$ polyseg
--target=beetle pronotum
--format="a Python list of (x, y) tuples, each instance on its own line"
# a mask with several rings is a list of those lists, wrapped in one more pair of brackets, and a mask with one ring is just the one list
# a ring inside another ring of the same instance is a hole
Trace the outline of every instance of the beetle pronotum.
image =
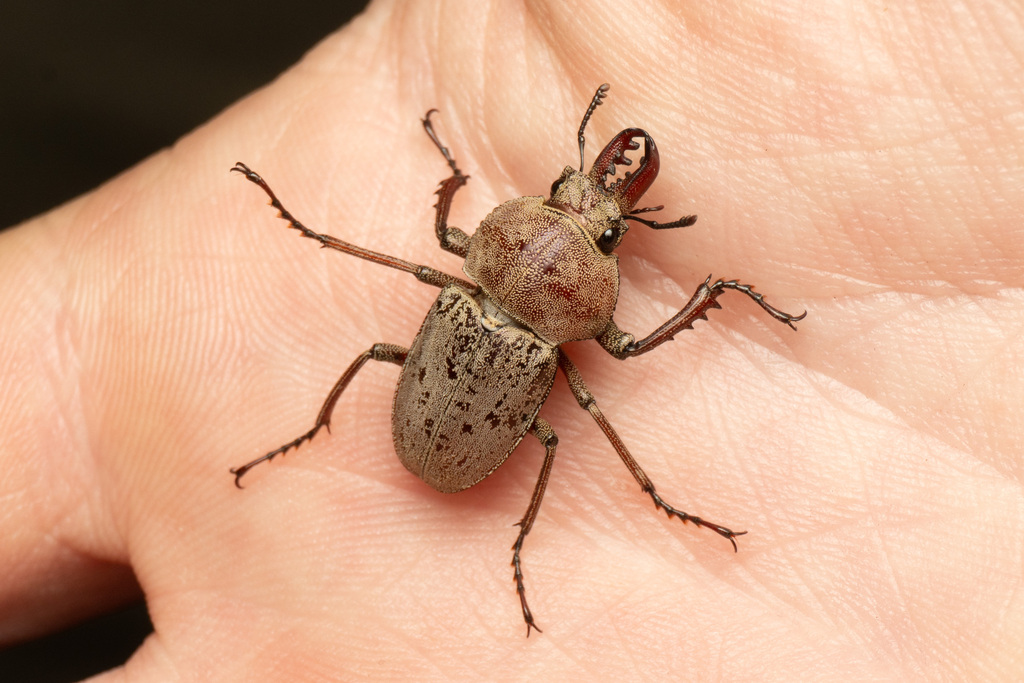
[[(442, 289), (410, 348), (378, 342), (358, 356), (331, 389), (311, 430), (280, 447), (232, 471), (236, 485), (251, 468), (305, 442), (330, 423), (332, 411), (350, 381), (369, 359), (403, 366), (392, 409), (392, 437), (400, 460), (411, 471), (440, 492), (457, 492), (478, 483), (503, 463), (529, 431), (545, 446), (545, 459), (513, 549), (514, 578), (529, 636), (536, 624), (527, 603), (520, 557), (523, 542), (535, 522), (553, 464), (558, 439), (551, 425), (538, 415), (560, 368), (580, 406), (589, 412), (645, 493), (668, 515), (712, 530), (732, 542), (742, 534), (672, 507), (664, 501), (599, 408), (577, 369), (559, 346), (567, 342), (594, 339), (615, 358), (624, 359), (650, 351), (705, 316), (723, 292), (731, 289), (747, 295), (772, 317), (791, 327), (806, 315), (792, 316), (771, 306), (748, 284), (706, 278), (683, 309), (642, 340), (620, 330), (612, 319), (619, 288), (618, 257), (612, 253), (629, 229), (628, 220), (659, 230), (693, 225), (696, 215), (661, 224), (638, 216), (664, 207), (633, 208), (658, 176), (660, 160), (653, 138), (644, 130), (629, 127), (616, 135), (600, 153), (588, 173), (584, 171), (584, 129), (610, 87), (606, 83), (597, 89), (579, 127), (580, 170), (567, 166), (551, 188), (550, 197), (519, 197), (497, 206), (471, 236), (446, 223), (454, 194), (468, 181), (434, 131), (429, 110), (421, 123), (453, 173), (439, 185), (435, 229), (441, 248), (466, 259), (463, 269), (469, 280), (363, 248), (306, 228), (286, 210), (266, 182), (242, 162), (231, 168), (262, 188), (289, 225), (324, 246), (415, 275), (418, 280)], [(638, 168), (609, 184), (618, 166), (632, 165), (625, 153), (639, 149), (641, 138), (645, 147)]]

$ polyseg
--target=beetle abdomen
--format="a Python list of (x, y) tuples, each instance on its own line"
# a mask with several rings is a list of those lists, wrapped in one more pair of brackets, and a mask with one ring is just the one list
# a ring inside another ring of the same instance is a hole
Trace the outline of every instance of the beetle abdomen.
[(392, 419), (394, 445), (401, 461), (411, 471), (440, 492), (454, 492), (468, 488), (493, 472), (508, 456), (528, 430), (550, 390), (557, 367), (557, 348), (516, 326), (488, 319), (484, 321), (481, 305), (459, 286), (449, 285), (442, 290), (426, 318), (405, 360), (394, 401)]

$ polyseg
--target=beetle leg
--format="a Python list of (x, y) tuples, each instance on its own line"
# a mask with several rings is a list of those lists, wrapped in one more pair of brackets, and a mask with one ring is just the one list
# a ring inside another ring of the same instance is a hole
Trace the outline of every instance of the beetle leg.
[(438, 201), (435, 206), (436, 210), (435, 231), (442, 249), (463, 257), (468, 253), (469, 243), (469, 236), (458, 227), (447, 227), (447, 220), (453, 198), (457, 190), (467, 183), (469, 176), (462, 173), (448, 149), (442, 143), (434, 130), (430, 117), (438, 110), (432, 109), (426, 113), (422, 123), (425, 131), (444, 157), (453, 172), (452, 176), (442, 181), (437, 191)]
[(657, 507), (665, 511), (668, 516), (675, 516), (684, 522), (690, 522), (699, 527), (705, 527), (717, 533), (731, 542), (736, 552), (738, 548), (734, 538), (747, 532), (735, 532), (727, 528), (679, 510), (667, 504), (656, 492), (652, 482), (629, 452), (625, 445), (601, 411), (574, 364), (570, 361), (564, 352), (559, 353), (559, 364), (568, 381), (570, 388), (581, 407), (588, 411), (597, 423), (644, 492), (650, 495)]
[(728, 288), (747, 295), (774, 318), (795, 330), (794, 323), (803, 319), (806, 315), (806, 311), (798, 316), (791, 315), (773, 307), (765, 301), (762, 294), (753, 291), (753, 286), (740, 283), (734, 280), (724, 281), (720, 279), (712, 284), (710, 274), (683, 309), (647, 337), (638, 342), (633, 335), (623, 332), (612, 321), (597, 339), (601, 346), (618, 359), (623, 359), (645, 353), (670, 340), (679, 332), (691, 328), (698, 319), (707, 320), (707, 312), (713, 308), (722, 308), (716, 299)]
[(243, 163), (239, 162), (230, 170), (243, 174), (246, 179), (260, 187), (269, 196), (271, 206), (278, 210), (280, 217), (288, 221), (291, 227), (301, 232), (303, 236), (319, 241), (322, 248), (331, 248), (382, 265), (400, 270), (415, 275), (419, 281), (439, 287), (449, 284), (457, 284), (472, 292), (477, 291), (478, 287), (474, 284), (429, 267), (413, 263), (385, 254), (360, 247), (331, 236), (313, 231), (294, 218), (282, 204), (265, 180)]
[(546, 450), (544, 462), (533, 493), (529, 507), (521, 521), (516, 524), (520, 527), (520, 532), (512, 548), (514, 552), (512, 563), (514, 570), (514, 576), (524, 618), (527, 624), (527, 638), (531, 629), (541, 630), (536, 624), (527, 603), (520, 559), (520, 552), (525, 538), (531, 529), (539, 510), (540, 506), (552, 469), (558, 439), (550, 424), (538, 416), (530, 427), (530, 431), (539, 439)]
[(313, 428), (301, 436), (270, 452), (240, 467), (229, 469), (235, 477), (235, 485), (239, 488), (243, 488), (240, 483), (241, 478), (255, 466), (262, 462), (271, 460), (278, 455), (282, 455), (292, 448), (297, 448), (303, 443), (312, 439), (320, 429), (325, 427), (330, 431), (330, 419), (336, 403), (351, 380), (368, 360), (388, 362), (400, 365), (404, 363), (409, 349), (392, 344), (378, 343), (358, 356), (342, 375), (331, 390), (320, 410)]

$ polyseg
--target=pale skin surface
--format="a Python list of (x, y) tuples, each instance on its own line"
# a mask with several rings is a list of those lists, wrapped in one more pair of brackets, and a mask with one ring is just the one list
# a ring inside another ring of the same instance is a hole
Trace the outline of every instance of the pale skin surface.
[[(632, 678), (670, 675), (737, 680), (1016, 678), (1024, 667), (1024, 470), (1019, 449), (1024, 428), (1024, 86), (1022, 17), (1019, 3), (896, 5), (764, 3), (699, 10), (701, 3), (653, 4), (624, 21), (621, 5), (575, 14), (554, 3), (492, 7), (379, 2), (362, 19), (328, 39), (287, 75), (164, 152), (85, 197), (0, 236), (0, 500), (0, 643), (28, 639), (145, 594), (157, 631), (111, 680), (311, 680), (368, 675), (381, 678)], [(397, 271), (321, 250), (275, 219), (258, 188), (226, 170), (240, 159), (267, 178), (287, 207), (314, 229), (459, 275), (460, 261), (435, 247), (431, 193), (448, 170), (416, 119), (438, 106), (437, 129), (471, 179), (456, 199), (451, 223), (471, 230), (495, 204), (514, 196), (545, 193), (565, 164), (577, 164), (575, 128), (597, 84), (613, 85), (588, 129), (588, 162), (621, 127), (645, 127), (661, 149), (662, 173), (641, 205), (665, 204), (661, 221), (696, 212), (696, 226), (661, 234), (636, 225), (619, 250), (624, 278), (616, 322), (642, 337), (679, 309), (708, 273), (752, 283), (782, 310), (810, 313), (793, 333), (734, 291), (721, 296), (724, 309), (647, 356), (618, 363), (591, 341), (568, 348), (606, 414), (669, 503), (748, 533), (736, 553), (718, 536), (657, 515), (560, 377), (544, 412), (561, 440), (547, 497), (522, 553), (528, 593), (541, 633), (527, 639), (507, 562), (544, 452), (531, 437), (491, 479), (459, 495), (436, 494), (404, 469), (392, 452), (388, 412), (398, 367), (371, 363), (357, 377), (335, 411), (333, 433), (250, 473), (239, 492), (227, 471), (307, 430), (333, 381), (357, 354), (379, 341), (409, 345), (436, 291)]]

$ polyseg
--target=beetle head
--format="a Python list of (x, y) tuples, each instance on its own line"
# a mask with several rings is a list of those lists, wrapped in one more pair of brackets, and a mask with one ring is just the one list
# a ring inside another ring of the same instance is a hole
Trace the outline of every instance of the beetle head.
[[(628, 128), (617, 134), (600, 153), (588, 173), (583, 173), (584, 130), (590, 116), (603, 99), (609, 86), (603, 84), (595, 95), (582, 121), (578, 135), (581, 159), (580, 171), (567, 166), (552, 186), (550, 199), (546, 204), (574, 216), (602, 252), (609, 254), (618, 246), (628, 229), (627, 220), (635, 221), (656, 229), (690, 226), (696, 221), (696, 216), (687, 216), (669, 223), (659, 223), (639, 217), (635, 214), (661, 210), (662, 206), (635, 209), (636, 204), (654, 182), (660, 169), (660, 158), (654, 139), (645, 131), (638, 128)], [(616, 175), (617, 166), (629, 166), (633, 163), (626, 153), (640, 148), (639, 138), (644, 141), (644, 151), (636, 171), (627, 171), (624, 176), (609, 183), (609, 178)]]
[(545, 203), (570, 215), (604, 254), (610, 254), (618, 245), (628, 228), (627, 224), (622, 219), (622, 210), (614, 197), (588, 174), (567, 166), (552, 186), (551, 198)]

